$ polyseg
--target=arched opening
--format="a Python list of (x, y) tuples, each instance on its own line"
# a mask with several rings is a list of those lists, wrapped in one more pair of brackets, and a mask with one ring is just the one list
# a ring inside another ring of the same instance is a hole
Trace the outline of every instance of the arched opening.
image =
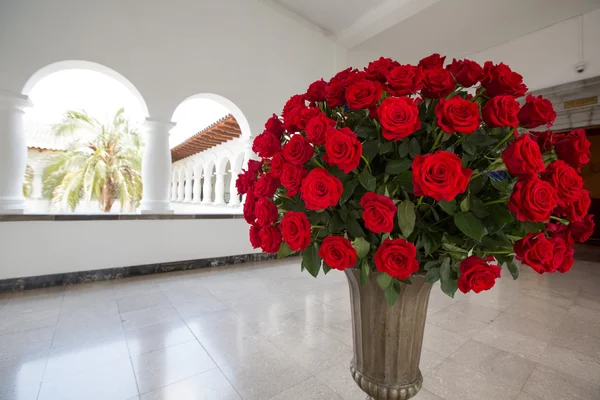
[(31, 190), (26, 198), (26, 212), (67, 212), (86, 213), (109, 212), (135, 212), (142, 196), (141, 166), (143, 147), (140, 131), (141, 124), (148, 115), (148, 109), (139, 91), (123, 76), (110, 68), (94, 63), (82, 61), (65, 61), (49, 65), (36, 72), (24, 86), (22, 93), (29, 96), (33, 106), (25, 115), (24, 120), (28, 151), (28, 163), (32, 176), (24, 176), (24, 184), (31, 179)]

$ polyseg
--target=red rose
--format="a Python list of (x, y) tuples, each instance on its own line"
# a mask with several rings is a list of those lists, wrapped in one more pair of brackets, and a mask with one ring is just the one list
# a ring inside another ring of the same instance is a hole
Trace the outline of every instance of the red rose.
[(311, 119), (316, 116), (322, 113), (319, 108), (315, 107), (306, 107), (308, 108), (303, 108), (300, 112), (299, 119), (297, 125), (298, 129), (301, 130), (305, 130), (306, 126)]
[(280, 141), (273, 133), (268, 131), (264, 131), (254, 139), (252, 147), (253, 152), (257, 154), (260, 157), (264, 158), (268, 158), (272, 156), (276, 153), (281, 150), (281, 145)]
[(374, 255), (374, 259), (375, 265), (378, 271), (386, 273), (401, 280), (406, 279), (419, 270), (419, 264), (416, 258), (416, 249), (414, 245), (404, 239), (388, 239), (384, 240)]
[(277, 189), (280, 183), (278, 179), (274, 178), (269, 172), (260, 176), (254, 187), (254, 195), (258, 197), (272, 197)]
[(259, 233), (261, 244), (261, 248), (263, 252), (268, 253), (277, 253), (280, 247), (282, 240), (282, 235), (280, 229), (276, 226), (271, 225), (262, 227)]
[(413, 99), (405, 97), (389, 97), (382, 101), (377, 111), (383, 129), (382, 130), (383, 137), (388, 140), (399, 140), (408, 136), (421, 128), (421, 123), (419, 117), (419, 110)]
[(511, 70), (510, 67), (502, 63), (495, 65), (490, 61), (487, 61), (484, 65), (483, 77), (481, 81), (483, 86), (490, 97), (502, 95), (509, 95), (515, 97), (523, 96), (528, 90), (527, 86), (523, 83), (523, 79), (521, 75)]
[(259, 233), (261, 228), (259, 226), (255, 225), (251, 225), (249, 230), (249, 234), (250, 242), (253, 248), (255, 249), (261, 247), (261, 242), (260, 235)]
[(343, 191), (343, 187), (341, 181), (336, 177), (332, 175), (323, 168), (316, 168), (311, 170), (302, 182), (301, 189), (301, 197), (305, 204), (307, 209), (314, 210), (322, 210), (326, 208), (335, 206), (338, 202)]
[(518, 114), (518, 118), (522, 126), (528, 129), (535, 128), (542, 125), (552, 126), (557, 116), (550, 101), (539, 96), (537, 98), (530, 94), (526, 97), (526, 104), (521, 109)]
[(576, 170), (561, 160), (559, 160), (550, 164), (542, 175), (542, 179), (552, 184), (552, 186), (556, 189), (558, 196), (558, 202), (559, 206), (564, 206), (568, 203), (575, 201), (580, 197), (580, 192), (583, 188), (584, 183), (582, 177), (578, 174)]
[(306, 249), (311, 241), (311, 225), (306, 215), (301, 212), (288, 211), (283, 216), (280, 227), (283, 235), (283, 239), (293, 251), (300, 251)]
[(250, 180), (256, 181), (256, 174), (262, 171), (263, 161), (259, 161), (250, 159), (247, 166), (247, 171), (255, 178)]
[(376, 81), (364, 80), (355, 83), (348, 87), (345, 94), (347, 103), (350, 108), (355, 110), (364, 109), (368, 109), (374, 107), (381, 97), (383, 89), (380, 83)]
[(562, 264), (557, 268), (558, 272), (563, 273), (570, 271), (570, 270), (574, 264), (574, 256), (575, 250), (572, 248), (567, 248), (565, 253), (564, 254), (563, 260)]
[(424, 58), (419, 61), (418, 66), (425, 70), (438, 68), (442, 68), (445, 60), (446, 56), (443, 56), (443, 57), (436, 53)]
[(270, 225), (276, 221), (278, 217), (278, 211), (277, 206), (266, 198), (262, 197), (256, 201), (254, 213), (256, 217), (257, 224), (261, 226)]
[(588, 240), (593, 234), (595, 225), (594, 220), (594, 215), (588, 214), (583, 218), (569, 224), (569, 229), (572, 236), (575, 241), (582, 243)]
[(283, 170), (283, 166), (285, 162), (282, 152), (279, 152), (274, 155), (273, 156), (270, 163), (270, 170), (269, 172), (273, 178), (275, 178), (279, 179), (281, 176)]
[(556, 135), (552, 131), (548, 130), (543, 132), (530, 131), (529, 133), (536, 139), (542, 153), (545, 153), (551, 151), (554, 145), (556, 139)]
[(388, 89), (386, 90), (391, 94), (398, 96), (404, 96), (417, 93), (423, 86), (423, 72), (421, 68), (410, 65), (400, 65), (391, 69), (387, 74)]
[(548, 239), (553, 244), (554, 248), (553, 250), (552, 271), (547, 272), (559, 271), (562, 273), (568, 272), (571, 268), (574, 262), (573, 257), (574, 250), (570, 248), (563, 236), (559, 236)]
[(289, 164), (284, 164), (282, 173), (281, 178), (281, 183), (287, 190), (287, 196), (292, 197), (296, 195), (301, 187), (302, 181), (306, 175), (306, 169), (302, 167), (291, 164), (287, 163)]
[(557, 135), (555, 146), (556, 154), (559, 159), (563, 160), (575, 168), (579, 169), (583, 165), (587, 164), (590, 160), (590, 143), (585, 134), (584, 129), (576, 129), (567, 134)]
[(288, 143), (283, 146), (283, 155), (286, 160), (292, 164), (300, 166), (306, 164), (312, 157), (314, 153), (314, 149), (310, 143), (300, 134), (294, 134), (290, 139)]
[(576, 200), (557, 208), (556, 212), (559, 216), (566, 217), (571, 221), (577, 221), (581, 219), (587, 215), (591, 202), (589, 191), (584, 189), (580, 191), (579, 197)]
[(309, 141), (316, 145), (324, 145), (326, 140), (326, 134), (334, 129), (337, 122), (327, 117), (324, 113), (321, 113), (311, 119), (306, 126), (306, 135)]
[(243, 172), (239, 174), (237, 179), (236, 181), (236, 185), (237, 193), (240, 195), (247, 193), (251, 186), (250, 184), (248, 175), (246, 171), (243, 171)]
[(445, 132), (449, 134), (456, 132), (467, 134), (472, 134), (479, 126), (481, 122), (479, 114), (479, 108), (478, 104), (457, 96), (447, 100), (443, 97), (436, 106), (435, 110), (438, 126)]
[(307, 91), (306, 96), (306, 100), (313, 102), (322, 102), (326, 100), (328, 85), (323, 79), (321, 79), (312, 83), (311, 83)]
[(558, 200), (556, 191), (549, 183), (542, 180), (535, 176), (529, 179), (519, 180), (515, 185), (508, 204), (509, 210), (514, 213), (519, 221), (543, 222), (548, 220), (557, 204)]
[(505, 164), (508, 171), (511, 175), (522, 178), (526, 178), (530, 176), (535, 176), (539, 173), (544, 171), (544, 165), (541, 153), (538, 144), (530, 138), (528, 134), (524, 134), (520, 136), (507, 147), (502, 154), (502, 159)]
[(461, 261), (460, 268), (460, 275), (458, 281), (458, 288), (464, 293), (469, 293), (472, 289), (475, 293), (479, 293), (482, 291), (491, 289), (495, 284), (496, 279), (501, 277), (501, 268), (491, 263), (496, 261), (489, 255), (485, 260), (479, 257), (474, 256), (470, 256)]
[(345, 127), (339, 130), (333, 130), (327, 137), (325, 148), (328, 164), (336, 166), (347, 174), (359, 165), (362, 153), (362, 143), (357, 139), (357, 135), (348, 128)]
[(438, 151), (433, 154), (417, 155), (412, 162), (414, 193), (417, 196), (428, 196), (433, 198), (438, 201), (444, 200), (449, 201), (455, 198), (458, 194), (463, 193), (466, 189), (473, 171), (467, 168), (463, 168), (461, 164), (461, 159), (456, 155), (446, 151)]
[(452, 63), (446, 66), (446, 68), (453, 76), (456, 81), (460, 84), (465, 87), (469, 87), (474, 85), (479, 82), (482, 76), (483, 68), (476, 62), (467, 59), (461, 60), (453, 59)]
[(397, 209), (393, 201), (389, 197), (372, 192), (367, 192), (362, 197), (359, 204), (363, 209), (362, 219), (364, 220), (366, 228), (377, 234), (385, 232), (392, 232), (394, 225), (394, 220)]
[(439, 68), (435, 68), (433, 69), (426, 69), (424, 72), (424, 87), (421, 92), (422, 97), (434, 99), (445, 97), (454, 91), (456, 83), (451, 73), (445, 69)]
[(519, 103), (511, 96), (495, 96), (486, 102), (482, 110), (483, 119), (488, 126), (492, 128), (501, 127), (516, 127), (519, 125), (519, 121), (517, 117), (520, 107)]
[(368, 65), (364, 70), (366, 73), (368, 79), (378, 81), (385, 84), (387, 74), (389, 70), (399, 64), (396, 62), (389, 58), (380, 57), (379, 59), (371, 62)]
[(326, 236), (320, 247), (318, 254), (324, 261), (328, 267), (339, 270), (343, 270), (355, 266), (357, 256), (356, 251), (349, 240), (343, 237), (337, 236)]
[(339, 80), (343, 83), (345, 82), (352, 73), (357, 71), (358, 70), (351, 68), (353, 67), (349, 67), (339, 72), (331, 79), (329, 83), (331, 84), (331, 81), (335, 80)]
[(268, 119), (265, 125), (265, 130), (270, 132), (274, 134), (279, 140), (284, 133), (284, 129), (282, 121), (278, 118), (276, 114), (273, 114), (271, 118)]
[(344, 82), (338, 79), (336, 79), (329, 82), (326, 98), (327, 104), (330, 108), (342, 107), (345, 103), (345, 92), (346, 88)]
[(256, 221), (256, 217), (254, 212), (256, 201), (256, 199), (253, 193), (247, 193), (245, 201), (243, 207), (243, 214), (244, 218), (248, 224), (255, 224)]
[(543, 233), (530, 233), (522, 239), (518, 240), (513, 247), (516, 255), (516, 259), (529, 266), (540, 274), (547, 272), (554, 272), (557, 266), (553, 263), (554, 255), (554, 245)]

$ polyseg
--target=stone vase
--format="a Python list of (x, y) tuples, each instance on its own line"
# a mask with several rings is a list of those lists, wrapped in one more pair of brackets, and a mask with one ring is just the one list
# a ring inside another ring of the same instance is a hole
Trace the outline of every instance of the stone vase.
[(422, 387), (423, 378), (419, 366), (427, 309), (432, 283), (426, 282), (424, 275), (411, 277), (412, 285), (402, 284), (402, 289), (393, 307), (388, 307), (383, 291), (372, 276), (367, 284), (360, 286), (360, 271), (353, 268), (345, 271), (349, 284), (353, 323), (353, 338), (354, 356), (351, 362), (350, 370), (358, 386), (368, 395), (366, 400), (406, 400), (415, 396)]

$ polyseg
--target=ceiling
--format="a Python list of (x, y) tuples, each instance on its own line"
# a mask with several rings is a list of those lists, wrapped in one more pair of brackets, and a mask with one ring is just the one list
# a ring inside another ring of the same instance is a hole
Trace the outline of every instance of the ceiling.
[(443, 46), (444, 53), (458, 56), (473, 53), (590, 11), (600, 7), (600, 0), (259, 0), (264, 3), (299, 18), (320, 30), (348, 49), (382, 54), (400, 59), (407, 51), (412, 53), (419, 49), (426, 49), (423, 54), (429, 54), (437, 47)]

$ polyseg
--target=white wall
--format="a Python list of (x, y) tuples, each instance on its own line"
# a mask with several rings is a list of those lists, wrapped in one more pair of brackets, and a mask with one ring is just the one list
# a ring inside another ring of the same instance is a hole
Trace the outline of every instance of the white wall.
[(251, 248), (248, 238), (248, 226), (244, 219), (207, 219), (203, 220), (144, 220), (122, 221), (63, 221), (0, 222), (0, 279), (109, 268), (176, 261), (180, 261), (259, 252)]
[(136, 86), (146, 101), (151, 118), (169, 120), (178, 104), (190, 96), (200, 93), (215, 93), (225, 97), (237, 105), (248, 118), (253, 135), (260, 133), (265, 120), (274, 112), (280, 112), (285, 101), (294, 93), (303, 92), (312, 81), (323, 77), (327, 78), (334, 73), (338, 46), (324, 36), (254, 0), (218, 0), (212, 1), (164, 0), (0, 0), (0, 89), (19, 93), (30, 76), (45, 65), (64, 60), (84, 60), (102, 64), (122, 74)]

